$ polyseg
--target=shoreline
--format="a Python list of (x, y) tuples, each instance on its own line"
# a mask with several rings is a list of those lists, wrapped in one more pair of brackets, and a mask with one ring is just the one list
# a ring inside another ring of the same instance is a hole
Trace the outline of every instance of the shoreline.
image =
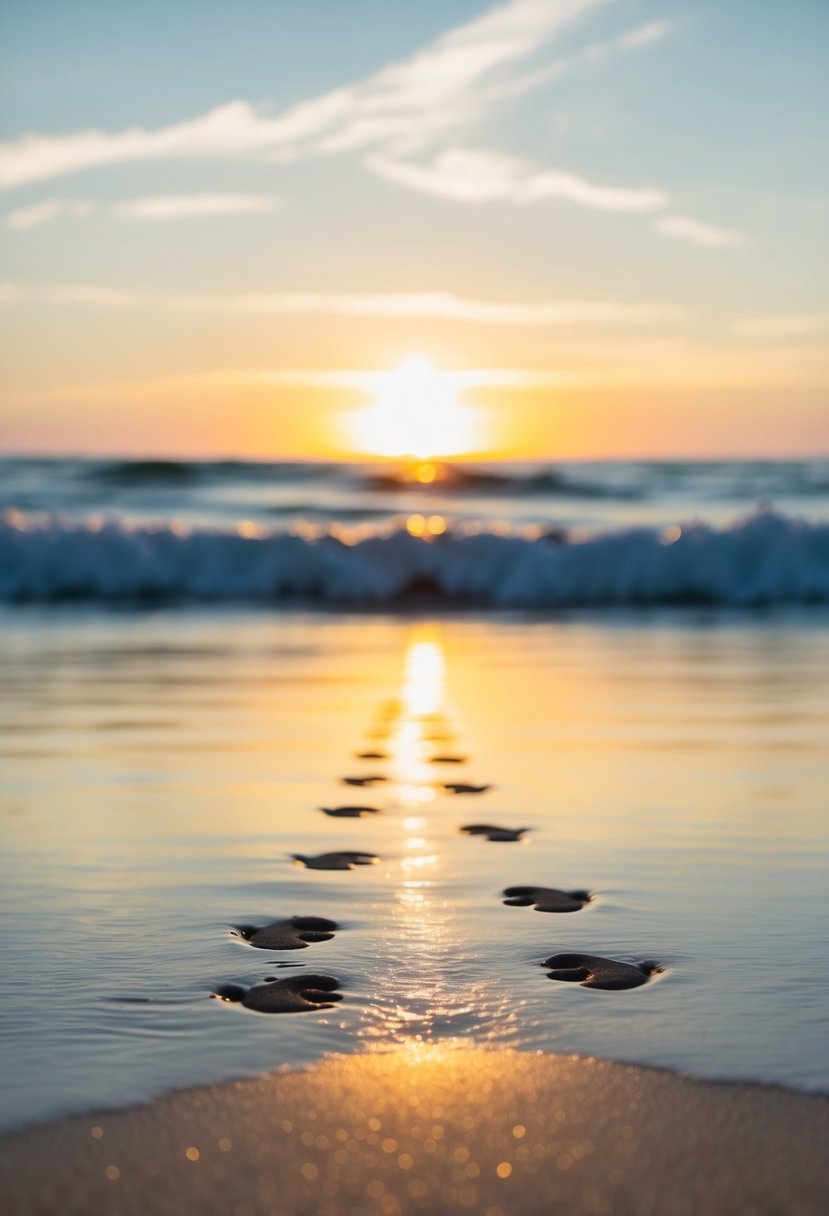
[(815, 1216), (829, 1209), (829, 1177), (821, 1165), (821, 1148), (829, 1135), (829, 1097), (762, 1084), (698, 1080), (659, 1069), (568, 1056), (417, 1044), (410, 1048), (331, 1058), (307, 1069), (177, 1091), (138, 1107), (74, 1116), (0, 1138), (0, 1202), (7, 1216), (154, 1216), (193, 1211), (208, 1216), (359, 1216), (468, 1212), (489, 1216), (582, 1216), (694, 1215), (719, 1216)]

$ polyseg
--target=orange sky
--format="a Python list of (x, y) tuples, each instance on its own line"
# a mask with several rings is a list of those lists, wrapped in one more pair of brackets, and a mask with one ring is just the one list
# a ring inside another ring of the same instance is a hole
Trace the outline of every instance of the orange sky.
[[(125, 41), (121, 7), (90, 0), (86, 36), (66, 6), (19, 6), (7, 15), (3, 51), (10, 104), (0, 123), (0, 247), (3, 253), (0, 444), (8, 452), (350, 458), (388, 449), (380, 382), (406, 359), (418, 355), (451, 376), (466, 418), (461, 454), (527, 458), (815, 455), (829, 452), (829, 313), (825, 290), (824, 80), (827, 10), (806, 0), (780, 8), (703, 0), (681, 12), (648, 0), (429, 0), (411, 7), (361, 0), (344, 29), (341, 0), (274, 6), (259, 0), (221, 0), (198, 17), (199, 40), (190, 38), (183, 0), (181, 27), (160, 30), (158, 6), (132, 11)], [(447, 407), (420, 443), (458, 453), (457, 412)], [(441, 380), (407, 406), (413, 420), (438, 409)], [(374, 433), (354, 428), (354, 412), (374, 408)], [(239, 38), (227, 54), (229, 18)]]

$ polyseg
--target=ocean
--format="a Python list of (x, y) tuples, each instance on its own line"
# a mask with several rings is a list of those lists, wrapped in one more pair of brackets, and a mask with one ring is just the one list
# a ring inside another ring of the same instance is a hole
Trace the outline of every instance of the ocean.
[(474, 606), (539, 608), (703, 603), (734, 606), (827, 602), (829, 463), (824, 461), (465, 466), (422, 463), (414, 467), (227, 462), (18, 460), (0, 462), (0, 602), (110, 601), (247, 602), (358, 605), (432, 601)]
[[(693, 1075), (829, 1091), (827, 832), (829, 797), (829, 461), (379, 466), (16, 459), (0, 462), (0, 620), (2, 791), (0, 795), (0, 956), (6, 981), (0, 1024), (2, 1129), (144, 1100), (168, 1089), (310, 1063), (324, 1055), (440, 1041), (586, 1055), (666, 1067)], [(343, 1001), (301, 1016), (266, 1016), (219, 998), (223, 988), (307, 973), (338, 979)], [(564, 951), (660, 967), (633, 991), (597, 991), (550, 979), (542, 961)], [(334, 936), (297, 950), (256, 950), (244, 932), (293, 915), (329, 918)], [(584, 907), (561, 915), (503, 903), (506, 887), (589, 891)], [(295, 858), (345, 850), (375, 854), (375, 862), (345, 871), (310, 870)], [(527, 832), (514, 843), (462, 831), (480, 824)], [(373, 811), (355, 819), (323, 813), (353, 803)]]

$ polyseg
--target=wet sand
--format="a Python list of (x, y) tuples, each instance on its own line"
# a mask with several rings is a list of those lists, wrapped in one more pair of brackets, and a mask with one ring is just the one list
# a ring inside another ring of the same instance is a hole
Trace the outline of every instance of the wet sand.
[(822, 1153), (829, 1135), (829, 1099), (770, 1087), (700, 1082), (662, 1071), (571, 1057), (416, 1045), (387, 1053), (339, 1057), (308, 1071), (273, 1074), (260, 1079), (176, 1092), (144, 1107), (70, 1119), (0, 1140), (0, 1203), (6, 1216), (175, 1216), (189, 1212), (221, 1216), (395, 1216), (399, 1213), (473, 1213), (483, 1216), (624, 1216), (631, 1214), (677, 1216), (815, 1216), (829, 1210), (829, 1178)]

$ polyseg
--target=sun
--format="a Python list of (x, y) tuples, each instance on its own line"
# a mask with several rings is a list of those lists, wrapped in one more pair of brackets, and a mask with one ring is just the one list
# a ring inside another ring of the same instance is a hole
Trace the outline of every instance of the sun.
[(406, 358), (396, 369), (372, 377), (375, 400), (373, 404), (353, 412), (348, 421), (351, 441), (357, 450), (377, 456), (424, 460), (436, 457), (455, 456), (471, 452), (480, 446), (480, 418), (474, 408), (458, 401), (456, 377), (435, 368), (429, 360), (421, 356)]

